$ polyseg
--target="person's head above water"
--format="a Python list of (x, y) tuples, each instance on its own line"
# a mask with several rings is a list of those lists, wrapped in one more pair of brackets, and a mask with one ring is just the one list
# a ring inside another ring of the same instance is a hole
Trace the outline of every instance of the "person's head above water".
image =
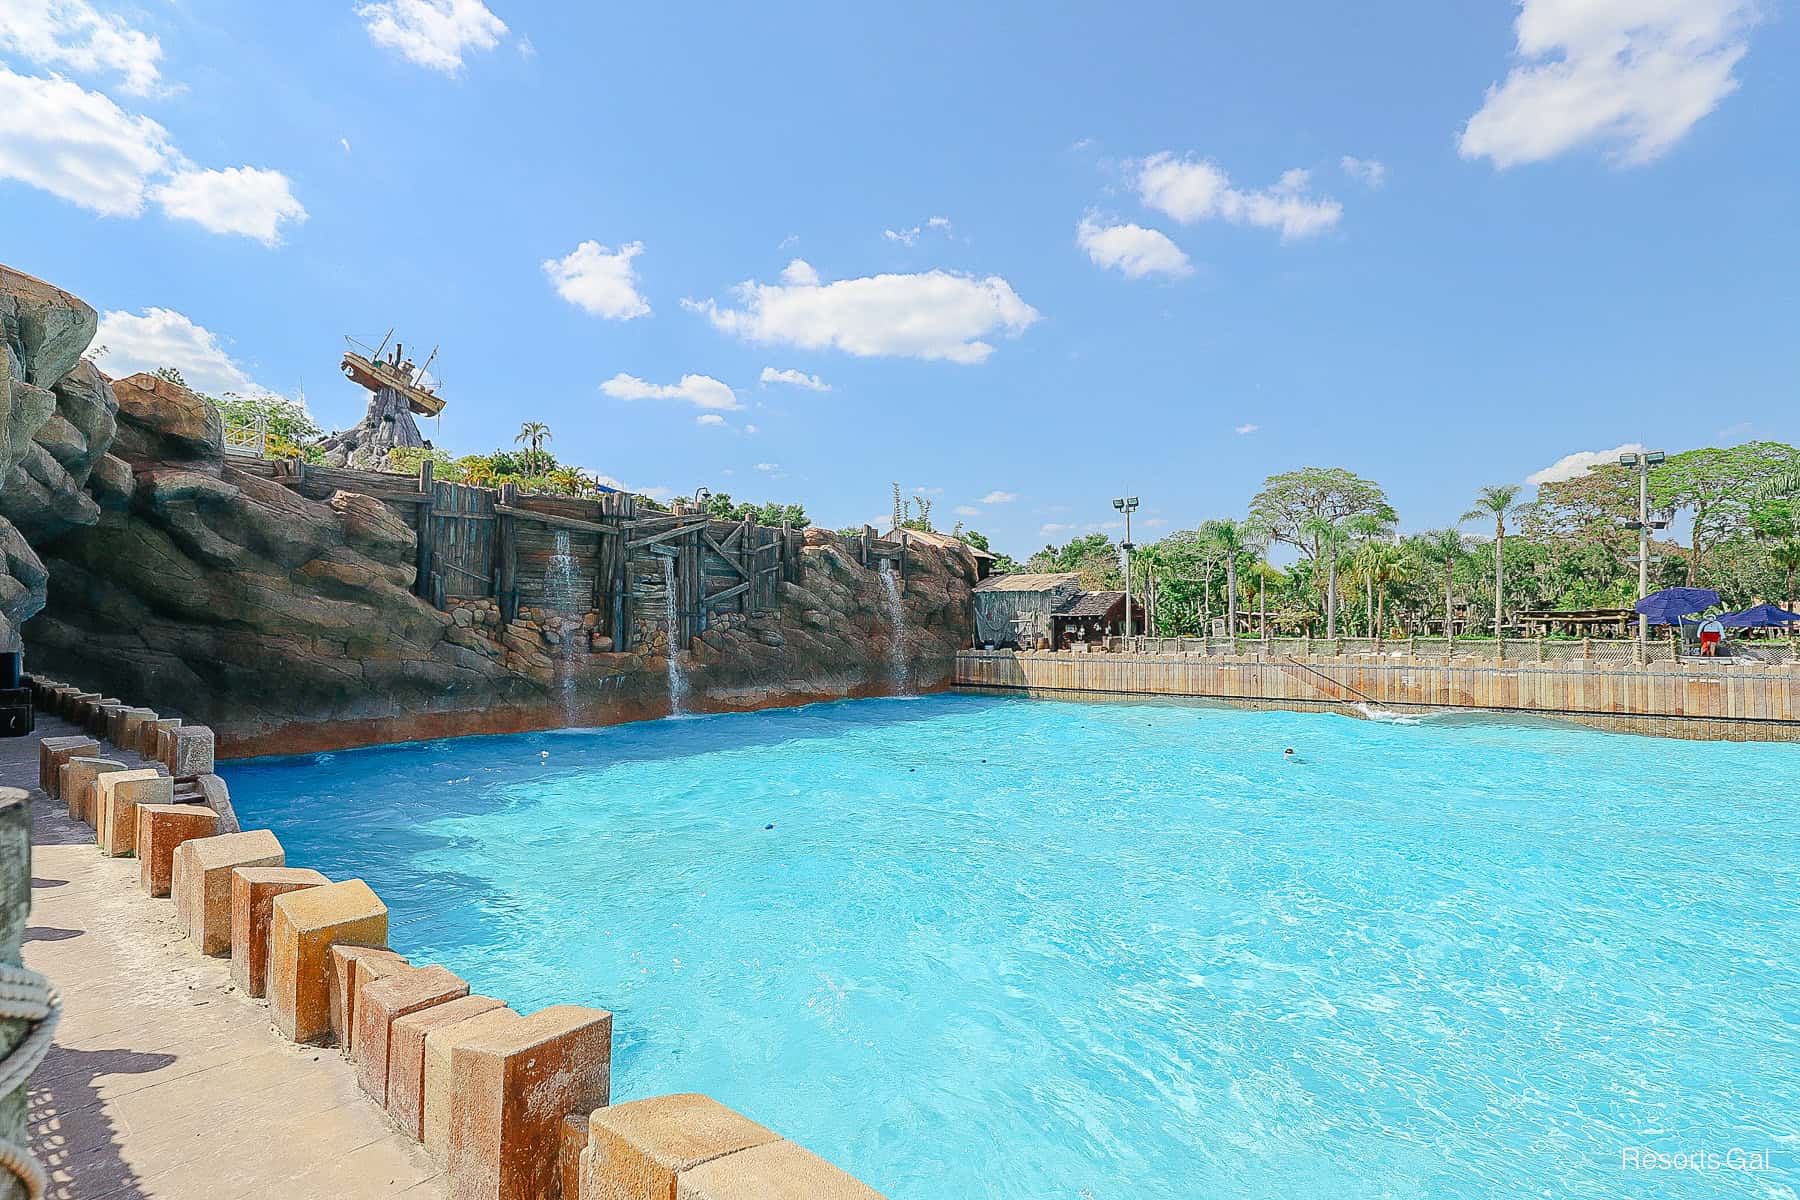
[(1286, 748), (1284, 751), (1284, 756), (1292, 757), (1295, 753), (1294, 748)]

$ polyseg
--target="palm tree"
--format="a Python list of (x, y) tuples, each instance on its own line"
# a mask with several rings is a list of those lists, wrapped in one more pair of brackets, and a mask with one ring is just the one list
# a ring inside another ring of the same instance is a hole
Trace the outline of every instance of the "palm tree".
[(1796, 571), (1800, 569), (1800, 540), (1788, 540), (1774, 547), (1771, 556), (1776, 566), (1781, 567), (1785, 572), (1785, 592), (1786, 608), (1790, 611), (1794, 611), (1795, 597), (1794, 582)]
[(586, 472), (578, 468), (564, 466), (550, 472), (548, 479), (551, 484), (573, 496), (581, 495), (588, 483)]
[(1339, 560), (1344, 541), (1344, 531), (1338, 524), (1316, 517), (1307, 519), (1304, 525), (1305, 533), (1313, 539), (1317, 556), (1324, 557), (1327, 563), (1326, 615), (1327, 619), (1326, 637), (1333, 640), (1336, 636)]
[(515, 438), (515, 444), (528, 444), (530, 457), (534, 465), (541, 471), (544, 455), (542, 447), (544, 442), (552, 439), (551, 429), (545, 424), (537, 421), (526, 421), (521, 425), (519, 434)]
[(1226, 573), (1226, 596), (1228, 637), (1236, 637), (1238, 633), (1238, 571), (1240, 558), (1255, 547), (1258, 531), (1247, 522), (1227, 518), (1212, 522), (1208, 526), (1212, 546), (1223, 556)]
[(1454, 569), (1467, 555), (1462, 533), (1452, 527), (1419, 535), (1415, 542), (1422, 559), (1428, 563), (1442, 566), (1444, 583), (1444, 629), (1447, 642), (1454, 642)]
[(1495, 523), (1494, 553), (1495, 557), (1495, 600), (1494, 623), (1496, 640), (1502, 636), (1504, 603), (1503, 548), (1506, 535), (1506, 520), (1517, 509), (1516, 500), (1520, 489), (1518, 485), (1491, 485), (1481, 488), (1475, 506), (1461, 517), (1462, 521), (1476, 520), (1491, 516)]

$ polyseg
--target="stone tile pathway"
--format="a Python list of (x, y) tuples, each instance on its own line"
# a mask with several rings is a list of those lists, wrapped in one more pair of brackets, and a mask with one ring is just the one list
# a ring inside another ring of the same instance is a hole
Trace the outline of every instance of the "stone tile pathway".
[(273, 1032), (265, 1005), (238, 992), (229, 979), (229, 960), (201, 958), (176, 927), (170, 901), (147, 899), (137, 887), (137, 860), (100, 857), (90, 830), (37, 789), (38, 738), (81, 731), (41, 713), (36, 737), (0, 740), (0, 784), (30, 791), (34, 816), (33, 901), (24, 947), (25, 964), (48, 975), (62, 992), (65, 1006), (53, 1049), (28, 1085), (32, 1148), (51, 1173), (54, 1200), (127, 1200), (170, 1196), (186, 1200), (434, 1198), (448, 1195), (444, 1177), (421, 1148), (391, 1126), (382, 1110), (359, 1091), (352, 1067), (333, 1048), (295, 1047)]

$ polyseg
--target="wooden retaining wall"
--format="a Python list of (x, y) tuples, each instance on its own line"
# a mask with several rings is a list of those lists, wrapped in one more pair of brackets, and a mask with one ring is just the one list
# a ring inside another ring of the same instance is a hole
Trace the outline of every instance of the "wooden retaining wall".
[(1605, 728), (1675, 737), (1800, 741), (1800, 668), (1747, 663), (1700, 662), (1654, 663), (1642, 667), (1574, 663), (1486, 663), (1424, 658), (1222, 657), (971, 650), (957, 655), (957, 686), (1032, 694), (1194, 697), (1277, 709), (1344, 708), (1365, 702), (1389, 708), (1472, 709), (1558, 716)]
[[(694, 513), (641, 510), (635, 497), (619, 493), (582, 497), (523, 494), (510, 484), (497, 489), (434, 481), (432, 462), (424, 462), (417, 477), (397, 473), (325, 467), (289, 460), (266, 464), (248, 459), (238, 466), (270, 476), (308, 498), (323, 501), (339, 490), (379, 499), (414, 531), (416, 558), (415, 593), (443, 610), (460, 600), (495, 597), (507, 622), (522, 608), (599, 613), (599, 628), (613, 638), (616, 650), (631, 650), (638, 609), (651, 600), (660, 614), (665, 590), (661, 558), (674, 560), (677, 612), (683, 642), (704, 631), (715, 614), (764, 612), (776, 607), (780, 582), (797, 582), (805, 539), (804, 530), (761, 526), (752, 519), (722, 522)], [(867, 567), (890, 561), (904, 578), (908, 565), (905, 545), (877, 538), (867, 526), (859, 537), (840, 540), (845, 550)]]

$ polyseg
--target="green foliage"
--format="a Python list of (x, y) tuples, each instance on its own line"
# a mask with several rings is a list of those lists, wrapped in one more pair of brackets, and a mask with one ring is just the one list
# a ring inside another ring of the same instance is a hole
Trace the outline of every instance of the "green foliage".
[(989, 539), (983, 534), (974, 530), (962, 531), (959, 526), (958, 536), (967, 544), (975, 548), (994, 555), (994, 561), (991, 568), (992, 574), (1013, 574), (1022, 572), (1025, 568), (1008, 554), (995, 552), (992, 548)]
[(465, 482), (465, 470), (461, 462), (442, 449), (418, 447), (396, 447), (389, 451), (384, 469), (396, 472), (416, 475), (424, 461), (433, 461), (433, 476), (435, 480), (445, 482)]
[(1037, 573), (1079, 572), (1084, 590), (1119, 590), (1123, 588), (1119, 547), (1103, 532), (1073, 539), (1062, 547), (1048, 545), (1031, 557), (1025, 565), (1025, 571)]
[(737, 502), (727, 493), (715, 493), (710, 495), (706, 505), (707, 512), (717, 520), (742, 521), (748, 514), (761, 525), (779, 526), (785, 523), (802, 530), (810, 524), (803, 506), (796, 504)]
[(1308, 558), (1317, 559), (1322, 551), (1320, 531), (1338, 526), (1350, 518), (1362, 515), (1392, 518), (1393, 511), (1381, 487), (1343, 468), (1309, 467), (1268, 477), (1250, 504), (1251, 518), (1275, 540), (1293, 546)]

